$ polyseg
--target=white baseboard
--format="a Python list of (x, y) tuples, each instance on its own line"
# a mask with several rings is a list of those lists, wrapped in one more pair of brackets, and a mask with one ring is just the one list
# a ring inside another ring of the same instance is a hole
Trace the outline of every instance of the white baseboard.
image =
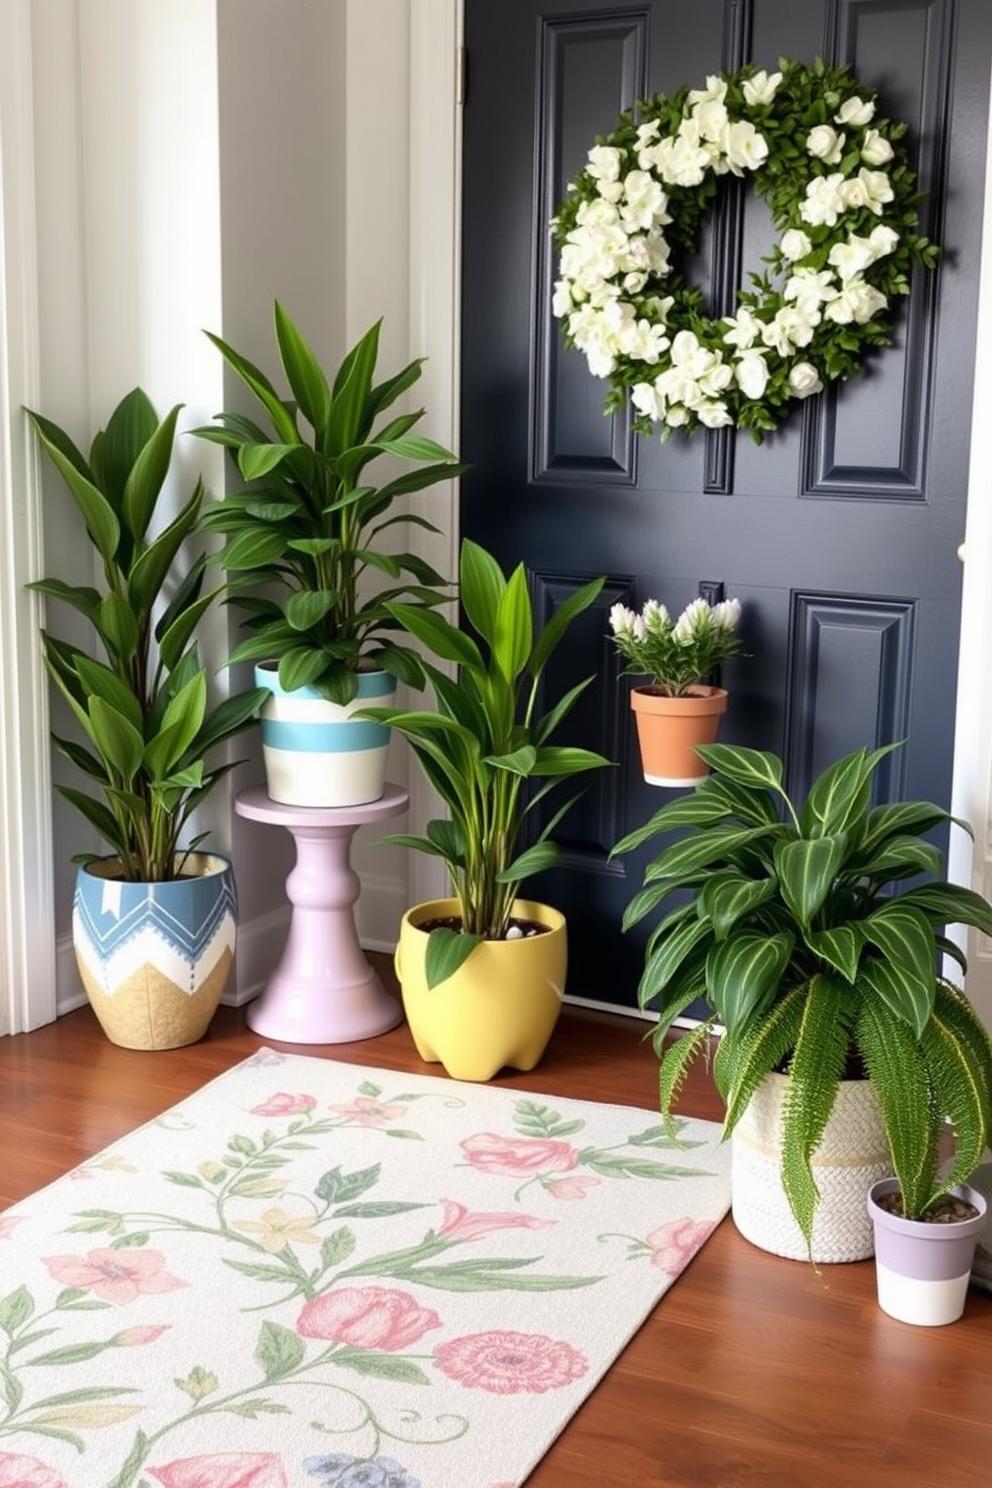
[(63, 934), (56, 939), (56, 1003), (55, 1016), (59, 1017), (87, 1004), (88, 999), (77, 969), (71, 934)]
[(397, 942), (402, 916), (411, 906), (406, 880), (362, 872), (362, 891), (356, 910), (356, 922), (360, 943), (366, 949), (392, 954)]

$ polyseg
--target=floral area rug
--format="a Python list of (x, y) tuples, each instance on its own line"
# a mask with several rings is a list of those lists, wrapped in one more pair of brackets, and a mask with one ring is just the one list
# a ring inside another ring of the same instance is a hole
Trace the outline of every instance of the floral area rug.
[(415, 1076), (263, 1050), (0, 1218), (0, 1488), (511, 1488), (521, 1482), (730, 1207), (729, 1154), (714, 1123), (684, 1119), (669, 1133), (655, 1113)]

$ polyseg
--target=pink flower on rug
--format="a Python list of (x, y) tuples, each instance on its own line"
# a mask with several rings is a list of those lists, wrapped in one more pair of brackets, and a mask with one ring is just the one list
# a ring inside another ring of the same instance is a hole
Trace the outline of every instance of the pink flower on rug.
[(371, 1127), (383, 1125), (404, 1115), (407, 1107), (402, 1104), (387, 1104), (370, 1097), (358, 1096), (351, 1104), (331, 1105), (329, 1109), (335, 1113), (352, 1120), (362, 1126)]
[(469, 1164), (481, 1172), (503, 1175), (525, 1177), (548, 1171), (567, 1171), (575, 1167), (579, 1159), (579, 1151), (570, 1144), (559, 1140), (532, 1138), (505, 1138), (492, 1133), (481, 1133), (463, 1140), (460, 1145)]
[(315, 1097), (305, 1094), (292, 1094), (285, 1092), (276, 1092), (264, 1102), (250, 1109), (250, 1114), (266, 1116), (285, 1116), (310, 1111), (316, 1107), (317, 1101)]
[(469, 1212), (462, 1204), (443, 1198), (440, 1202), (444, 1211), (444, 1217), (438, 1231), (439, 1235), (454, 1241), (471, 1241), (498, 1230), (509, 1228), (539, 1229), (555, 1225), (557, 1221), (511, 1212)]
[(0, 1239), (5, 1239), (10, 1237), (15, 1227), (22, 1222), (25, 1216), (0, 1216)]
[(651, 1249), (650, 1264), (676, 1278), (715, 1228), (715, 1221), (694, 1221), (690, 1217), (666, 1223), (646, 1236), (646, 1242)]
[(28, 1456), (0, 1452), (0, 1488), (67, 1488), (65, 1480), (39, 1460)]
[(161, 1293), (190, 1285), (164, 1269), (164, 1256), (155, 1250), (101, 1248), (90, 1251), (87, 1256), (67, 1255), (42, 1258), (53, 1278), (67, 1286), (82, 1290), (90, 1290), (103, 1300), (120, 1304), (131, 1302), (141, 1294)]
[(275, 1454), (229, 1453), (178, 1459), (160, 1468), (146, 1468), (146, 1472), (167, 1488), (289, 1488), (281, 1458)]
[(164, 1333), (168, 1331), (171, 1325), (148, 1325), (146, 1326), (137, 1326), (121, 1331), (110, 1341), (116, 1346), (130, 1347), (148, 1344), (153, 1342)]
[(403, 1350), (419, 1340), (425, 1333), (441, 1326), (441, 1320), (434, 1310), (421, 1307), (410, 1294), (396, 1290), (371, 1286), (356, 1288), (340, 1288), (313, 1299), (305, 1305), (297, 1322), (297, 1330), (301, 1335), (367, 1349), (378, 1349), (393, 1352)]
[(584, 1375), (588, 1369), (587, 1358), (567, 1343), (541, 1335), (532, 1335), (506, 1331), (494, 1331), (466, 1336), (438, 1345), (435, 1351), (435, 1361), (444, 1374), (469, 1388), (479, 1388), (495, 1394), (540, 1393), (563, 1387)]
[(568, 1177), (549, 1180), (544, 1185), (545, 1190), (555, 1199), (572, 1201), (584, 1199), (592, 1188), (599, 1186), (601, 1180), (592, 1176), (575, 1175)]

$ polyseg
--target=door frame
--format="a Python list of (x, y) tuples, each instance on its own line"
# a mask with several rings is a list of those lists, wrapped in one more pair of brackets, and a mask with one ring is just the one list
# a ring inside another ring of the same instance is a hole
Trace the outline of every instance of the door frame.
[(0, 884), (0, 1034), (21, 1032), (54, 1019), (56, 1010), (55, 910), (51, 852), (52, 829), (48, 683), (38, 639), (43, 617), (42, 598), (24, 589), (27, 579), (41, 575), (43, 547), (41, 487), (38, 452), (19, 409), (38, 404), (40, 357), (34, 204), (31, 0), (5, 0), (4, 43), (0, 51), (0, 497)]
[[(463, 0), (411, 0), (410, 171), (411, 198), (410, 259), (411, 344), (424, 348), (433, 372), (429, 392), (431, 411), (457, 444), (459, 424), (460, 220), (462, 144), (460, 99), (464, 29)], [(992, 406), (992, 147), (987, 153), (966, 533), (961, 555), (964, 566), (951, 810), (975, 826), (974, 842), (960, 829), (952, 829), (947, 876), (989, 895), (992, 890), (992, 685), (972, 688), (970, 679), (992, 677), (992, 420), (979, 414)], [(972, 930), (968, 933), (969, 996), (987, 1023), (992, 1027), (992, 942)], [(445, 572), (456, 572), (459, 513), (457, 486), (439, 504), (435, 495), (432, 515), (444, 531), (445, 550), (439, 560)], [(411, 904), (444, 892), (443, 876), (432, 858), (410, 853), (407, 888)], [(410, 782), (410, 829), (420, 833), (437, 809), (436, 800), (416, 771)]]

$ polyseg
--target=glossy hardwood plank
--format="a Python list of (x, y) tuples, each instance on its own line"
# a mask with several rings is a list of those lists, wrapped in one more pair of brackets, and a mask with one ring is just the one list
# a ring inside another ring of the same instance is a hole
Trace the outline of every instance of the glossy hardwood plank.
[[(527, 1481), (529, 1488), (803, 1488), (987, 1488), (992, 1479), (992, 1296), (971, 1292), (963, 1320), (947, 1329), (916, 1329), (894, 1322), (876, 1308), (872, 1262), (826, 1267), (818, 1279), (805, 1264), (772, 1258), (744, 1241), (728, 1217), (641, 1329)], [(130, 1052), (109, 1044), (87, 1008), (29, 1035), (0, 1040), (0, 1208), (30, 1194), (268, 1042), (246, 1028), (243, 1012), (222, 1007), (203, 1042), (185, 1049), (159, 1053)], [(539, 1069), (499, 1078), (508, 1087), (656, 1110), (658, 1066), (640, 1021), (568, 1008)], [(405, 1025), (373, 1040), (337, 1046), (278, 1046), (348, 1062), (437, 1075), (441, 1067), (420, 1062)], [(702, 1066), (688, 1081), (680, 1107), (689, 1114), (719, 1121), (721, 1104)], [(384, 981), (391, 985), (391, 967), (385, 958), (374, 958)]]

